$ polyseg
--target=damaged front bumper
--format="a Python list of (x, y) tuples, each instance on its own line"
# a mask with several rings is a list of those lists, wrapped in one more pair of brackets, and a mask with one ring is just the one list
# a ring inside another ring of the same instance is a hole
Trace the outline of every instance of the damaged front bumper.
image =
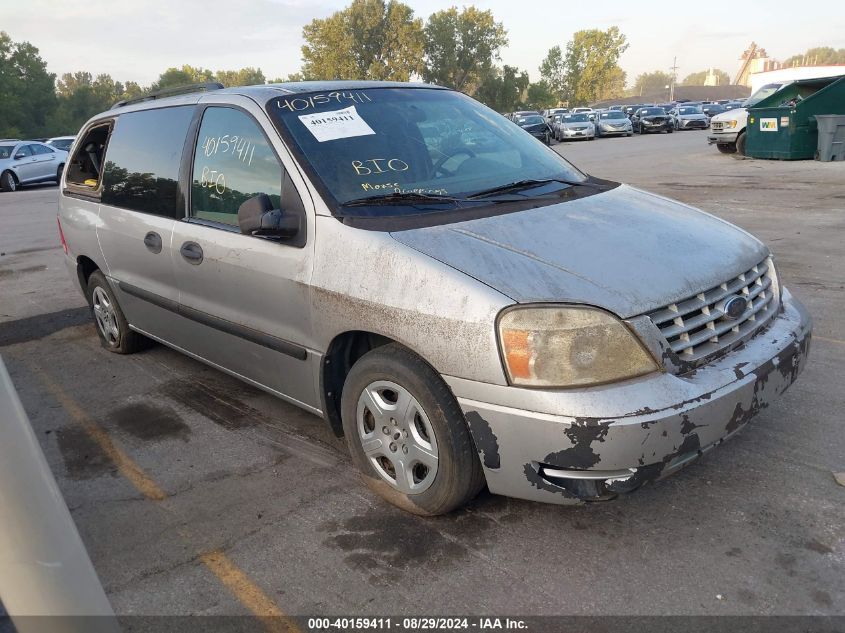
[(584, 389), (530, 390), (445, 377), (463, 410), (481, 458), (490, 492), (507, 496), (554, 503), (576, 503), (585, 499), (605, 499), (676, 472), (735, 433), (793, 383), (806, 362), (811, 334), (811, 318), (802, 304), (783, 288), (783, 309), (770, 325), (740, 347), (713, 362), (683, 375), (660, 373), (614, 384)]

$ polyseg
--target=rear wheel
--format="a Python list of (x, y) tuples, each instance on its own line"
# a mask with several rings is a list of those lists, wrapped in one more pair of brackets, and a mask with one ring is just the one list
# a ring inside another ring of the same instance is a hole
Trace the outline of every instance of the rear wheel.
[(17, 182), (14, 176), (11, 172), (7, 171), (0, 175), (0, 189), (5, 192), (14, 192), (17, 188)]
[(351, 369), (343, 387), (341, 407), (344, 432), (350, 452), (368, 487), (391, 503), (412, 513), (430, 516), (444, 514), (463, 505), (476, 496), (484, 483), (483, 471), (462, 413), (453, 395), (441, 378), (425, 361), (398, 344), (389, 344), (375, 349), (362, 356)]
[(746, 156), (746, 136), (745, 132), (741, 132), (737, 138), (736, 143), (736, 153), (742, 156)]
[(109, 284), (102, 272), (98, 270), (91, 274), (87, 288), (87, 295), (102, 346), (110, 351), (121, 354), (128, 354), (141, 350), (149, 345), (149, 339), (130, 329), (128, 324)]
[(60, 164), (58, 168), (57, 167), (56, 179), (56, 183), (59, 184), (61, 180), (64, 168), (64, 164)]
[(735, 153), (737, 150), (735, 144), (729, 144), (720, 143), (716, 144), (717, 148), (721, 153), (730, 154)]

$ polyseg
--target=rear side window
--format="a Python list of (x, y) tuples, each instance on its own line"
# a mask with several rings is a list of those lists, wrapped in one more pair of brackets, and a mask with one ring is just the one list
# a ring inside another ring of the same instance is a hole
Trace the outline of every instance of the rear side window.
[(44, 145), (38, 145), (34, 144), (29, 146), (31, 150), (34, 155), (41, 155), (53, 153), (53, 150)]
[(191, 195), (191, 215), (196, 218), (238, 226), (238, 209), (245, 200), (262, 193), (269, 196), (275, 209), (281, 208), (281, 200), (283, 169), (257, 122), (244, 112), (236, 109), (224, 107), (209, 107), (204, 112), (198, 136), (193, 168)]
[(102, 202), (105, 204), (158, 215), (179, 218), (183, 216), (183, 209), (179, 206), (178, 190), (179, 170), (185, 138), (194, 112), (194, 106), (179, 106), (121, 114), (117, 119), (108, 144), (104, 165)]

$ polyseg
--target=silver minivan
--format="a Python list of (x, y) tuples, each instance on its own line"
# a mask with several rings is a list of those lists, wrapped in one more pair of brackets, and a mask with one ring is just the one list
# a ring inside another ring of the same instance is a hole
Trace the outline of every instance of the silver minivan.
[(116, 353), (132, 353), (157, 340), (324, 418), (338, 435), (345, 435), (354, 462), (371, 488), (394, 504), (421, 515), (443, 514), (469, 501), (485, 484), (492, 493), (555, 503), (608, 499), (675, 472), (737, 432), (796, 379), (807, 358), (812, 323), (803, 305), (782, 286), (769, 248), (743, 230), (684, 204), (584, 173), (505, 119), (462, 93), (424, 84), (332, 81), (207, 90), (126, 102), (89, 120), (76, 138), (61, 186), (59, 221), (68, 267), (90, 304), (103, 347)]

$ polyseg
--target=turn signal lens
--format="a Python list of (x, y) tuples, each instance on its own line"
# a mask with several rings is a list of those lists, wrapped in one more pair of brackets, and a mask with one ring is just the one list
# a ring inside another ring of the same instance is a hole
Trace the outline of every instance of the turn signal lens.
[(579, 306), (554, 306), (544, 307), (530, 306), (507, 310), (499, 319), (499, 337), (504, 361), (509, 380), (514, 385), (536, 387), (557, 387), (586, 386), (618, 381), (646, 374), (658, 370), (658, 365), (636, 337), (621, 320), (603, 310)]

